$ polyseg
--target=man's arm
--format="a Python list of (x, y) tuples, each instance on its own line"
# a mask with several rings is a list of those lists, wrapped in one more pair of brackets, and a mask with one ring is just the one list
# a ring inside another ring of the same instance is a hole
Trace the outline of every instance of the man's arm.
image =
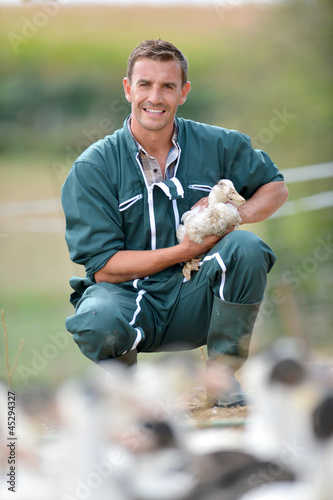
[(127, 250), (119, 251), (110, 258), (106, 265), (94, 274), (95, 279), (97, 283), (101, 282), (120, 283), (138, 278), (143, 278), (147, 276), (155, 274), (173, 265), (189, 260), (209, 251), (217, 242), (220, 238), (213, 236), (207, 236), (202, 244), (198, 244), (191, 241), (187, 235), (186, 235), (182, 243), (176, 245), (171, 247), (154, 250), (145, 250), (141, 251), (131, 250)]
[(276, 181), (264, 185), (259, 188), (250, 199), (238, 208), (239, 213), (244, 223), (242, 224), (259, 222), (266, 219), (285, 203), (288, 197), (288, 190), (283, 181)]

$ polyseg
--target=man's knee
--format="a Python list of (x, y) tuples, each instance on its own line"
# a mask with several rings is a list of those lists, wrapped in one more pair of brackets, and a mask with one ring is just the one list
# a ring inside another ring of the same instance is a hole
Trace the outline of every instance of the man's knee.
[(257, 250), (260, 245), (262, 241), (257, 235), (249, 231), (243, 230), (236, 230), (238, 231), (233, 231), (223, 238), (222, 242), (227, 242), (227, 243), (240, 251), (246, 252), (247, 251), (252, 252)]
[(269, 272), (273, 265), (276, 259), (275, 255), (271, 248), (259, 237), (255, 234), (249, 231), (241, 230), (230, 232), (225, 238), (222, 239), (222, 252), (224, 247), (229, 252), (237, 257), (237, 259), (247, 266), (251, 267), (253, 270), (265, 268), (265, 272)]
[(90, 330), (94, 332), (107, 332), (112, 329), (112, 319), (117, 316), (117, 309), (112, 300), (112, 296), (105, 296), (105, 295), (98, 285), (93, 285), (87, 290), (78, 304), (76, 310), (76, 314), (68, 319), (75, 318), (76, 331), (83, 331)]
[[(238, 230), (240, 231), (234, 231), (225, 236), (212, 251), (213, 255), (217, 252), (220, 256), (214, 260), (218, 263), (212, 266), (212, 286), (214, 294), (226, 301), (247, 304), (253, 304), (262, 300), (267, 281), (267, 275), (275, 261), (275, 256), (271, 249), (256, 235), (248, 231)], [(220, 268), (223, 271), (221, 276)]]
[(131, 339), (126, 342), (126, 328), (119, 328), (121, 314), (117, 305), (112, 299), (112, 295), (108, 296), (95, 289), (93, 285), (82, 298), (78, 304), (76, 312), (74, 315), (66, 319), (66, 327), (69, 332), (73, 334), (73, 338), (83, 353), (90, 359), (95, 362), (101, 359), (120, 356), (129, 346)]

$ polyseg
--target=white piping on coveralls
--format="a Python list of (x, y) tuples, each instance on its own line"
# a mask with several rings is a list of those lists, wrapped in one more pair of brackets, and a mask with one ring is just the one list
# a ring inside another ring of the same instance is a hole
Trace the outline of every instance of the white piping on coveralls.
[(221, 281), (220, 287), (219, 290), (219, 295), (221, 299), (225, 301), (224, 294), (224, 288), (226, 277), (227, 268), (221, 256), (218, 252), (214, 253), (214, 254), (206, 256), (199, 264), (200, 267), (205, 261), (208, 261), (214, 258), (216, 259), (218, 263), (222, 270)]
[[(140, 302), (141, 302), (143, 295), (147, 292), (144, 290), (140, 290), (138, 294), (137, 295), (136, 301), (137, 307), (133, 315), (133, 317), (129, 324), (132, 326), (134, 326), (136, 319), (138, 315), (141, 310)], [(142, 338), (142, 334), (140, 329), (139, 328), (135, 328), (137, 335), (135, 340), (130, 350), (134, 350), (135, 349)]]
[(190, 189), (202, 191), (209, 192), (212, 190), (212, 187), (207, 185), (206, 185), (193, 184), (188, 186), (189, 190)]

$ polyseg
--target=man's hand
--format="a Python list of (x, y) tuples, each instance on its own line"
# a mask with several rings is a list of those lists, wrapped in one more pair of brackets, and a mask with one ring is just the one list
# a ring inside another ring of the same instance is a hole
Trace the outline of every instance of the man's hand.
[(186, 233), (183, 242), (178, 245), (182, 246), (187, 256), (184, 260), (185, 261), (195, 258), (199, 256), (208, 252), (221, 238), (214, 235), (206, 236), (202, 244), (199, 244), (192, 241)]
[(202, 208), (207, 208), (208, 206), (208, 196), (202, 198), (196, 203), (191, 207), (191, 210), (196, 207), (198, 206)]

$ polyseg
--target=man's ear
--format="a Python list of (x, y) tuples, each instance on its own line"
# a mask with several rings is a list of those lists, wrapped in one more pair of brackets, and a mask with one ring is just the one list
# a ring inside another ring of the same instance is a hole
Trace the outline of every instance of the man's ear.
[(129, 82), (127, 77), (126, 76), (123, 80), (123, 84), (124, 88), (125, 96), (128, 102), (132, 103), (131, 94), (131, 86)]
[(191, 85), (189, 81), (187, 81), (183, 87), (181, 93), (182, 93), (181, 98), (179, 103), (180, 105), (184, 103), (185, 103), (187, 96), (190, 91), (191, 87)]

